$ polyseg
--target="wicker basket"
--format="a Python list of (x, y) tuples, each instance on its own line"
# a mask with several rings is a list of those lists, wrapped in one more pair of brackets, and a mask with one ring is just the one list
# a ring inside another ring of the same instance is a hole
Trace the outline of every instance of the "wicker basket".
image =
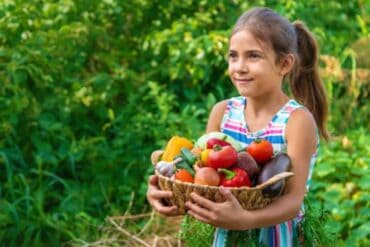
[[(194, 192), (214, 202), (222, 202), (225, 200), (219, 190), (219, 187), (194, 184), (171, 179), (155, 172), (159, 179), (159, 186), (161, 190), (173, 191), (173, 197), (167, 201), (167, 205), (177, 205), (180, 214), (186, 214), (185, 202), (190, 200), (190, 193)], [(255, 187), (248, 187), (230, 188), (231, 192), (237, 199), (243, 208), (248, 210), (252, 210), (265, 207), (278, 197), (271, 198), (263, 196), (262, 190), (267, 187), (279, 181), (284, 180), (294, 175), (292, 172), (282, 172), (269, 179), (268, 181)], [(154, 152), (153, 153), (151, 159), (153, 165), (157, 164), (158, 158), (163, 152), (159, 150)]]

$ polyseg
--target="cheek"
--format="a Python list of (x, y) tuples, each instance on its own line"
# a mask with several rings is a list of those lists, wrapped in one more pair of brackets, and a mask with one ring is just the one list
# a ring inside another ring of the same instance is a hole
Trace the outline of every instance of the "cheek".
[(227, 68), (228, 76), (231, 77), (231, 81), (232, 79), (232, 75), (234, 70), (232, 65), (229, 63)]
[(253, 77), (257, 79), (257, 78), (261, 80), (269, 80), (273, 79), (274, 73), (273, 68), (272, 68), (268, 66), (262, 66), (259, 64), (255, 64), (251, 66), (250, 65), (250, 70)]
[(228, 65), (228, 71), (229, 75), (232, 75), (240, 71), (240, 69), (238, 67), (237, 63), (229, 62)]
[(262, 65), (264, 64), (260, 63), (256, 62), (257, 63), (251, 63), (249, 66), (250, 71), (254, 72), (256, 74), (261, 74), (259, 73), (263, 72), (263, 74), (265, 74), (267, 69), (268, 68)]
[(233, 70), (232, 67), (233, 67), (231, 63), (229, 61), (228, 66), (228, 71), (230, 75), (232, 71)]

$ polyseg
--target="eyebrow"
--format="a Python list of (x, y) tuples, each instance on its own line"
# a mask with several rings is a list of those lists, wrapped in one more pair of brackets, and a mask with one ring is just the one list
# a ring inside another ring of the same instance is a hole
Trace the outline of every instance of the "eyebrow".
[[(259, 50), (251, 49), (253, 50), (248, 50), (241, 52), (245, 54), (246, 54), (255, 52), (264, 54), (264, 52), (260, 50)], [(237, 51), (232, 49), (229, 49), (229, 52), (236, 52), (237, 54)]]

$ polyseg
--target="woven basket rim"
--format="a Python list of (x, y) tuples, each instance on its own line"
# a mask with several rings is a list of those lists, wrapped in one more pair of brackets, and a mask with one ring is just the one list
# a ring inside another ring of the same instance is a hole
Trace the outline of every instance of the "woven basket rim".
[[(230, 189), (233, 191), (244, 191), (242, 190), (254, 191), (261, 190), (279, 181), (290, 177), (294, 175), (294, 173), (289, 171), (285, 172), (279, 173), (272, 177), (268, 180), (261, 184), (259, 184), (253, 187), (249, 187), (245, 186), (241, 187), (224, 187)], [(172, 183), (177, 183), (193, 187), (191, 188), (218, 189), (221, 187), (219, 186), (214, 186), (204, 185), (186, 182), (181, 181), (169, 178), (169, 177), (164, 176), (161, 174), (156, 170), (155, 169), (155, 174), (161, 178)], [(152, 165), (155, 167), (159, 157), (163, 152), (163, 150), (157, 150), (152, 153), (151, 158)]]
[[(245, 186), (241, 187), (223, 187), (229, 189), (233, 191), (244, 191), (242, 190), (254, 191), (261, 190), (268, 186), (286, 178), (290, 177), (294, 175), (294, 173), (290, 172), (283, 172), (274, 176), (264, 183), (258, 185), (253, 187), (249, 187)], [(172, 179), (169, 177), (164, 176), (157, 171), (155, 171), (155, 174), (162, 179), (163, 179), (172, 183), (176, 183), (181, 184), (195, 188), (212, 189), (220, 189), (221, 186), (215, 186), (203, 185), (194, 183), (179, 181), (181, 180)]]

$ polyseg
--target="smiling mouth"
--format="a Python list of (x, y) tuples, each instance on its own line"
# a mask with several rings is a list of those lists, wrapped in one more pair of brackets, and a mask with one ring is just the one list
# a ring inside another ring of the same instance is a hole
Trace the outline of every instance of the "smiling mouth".
[(240, 84), (245, 84), (250, 82), (254, 80), (250, 78), (246, 79), (243, 79), (235, 78), (235, 81)]

